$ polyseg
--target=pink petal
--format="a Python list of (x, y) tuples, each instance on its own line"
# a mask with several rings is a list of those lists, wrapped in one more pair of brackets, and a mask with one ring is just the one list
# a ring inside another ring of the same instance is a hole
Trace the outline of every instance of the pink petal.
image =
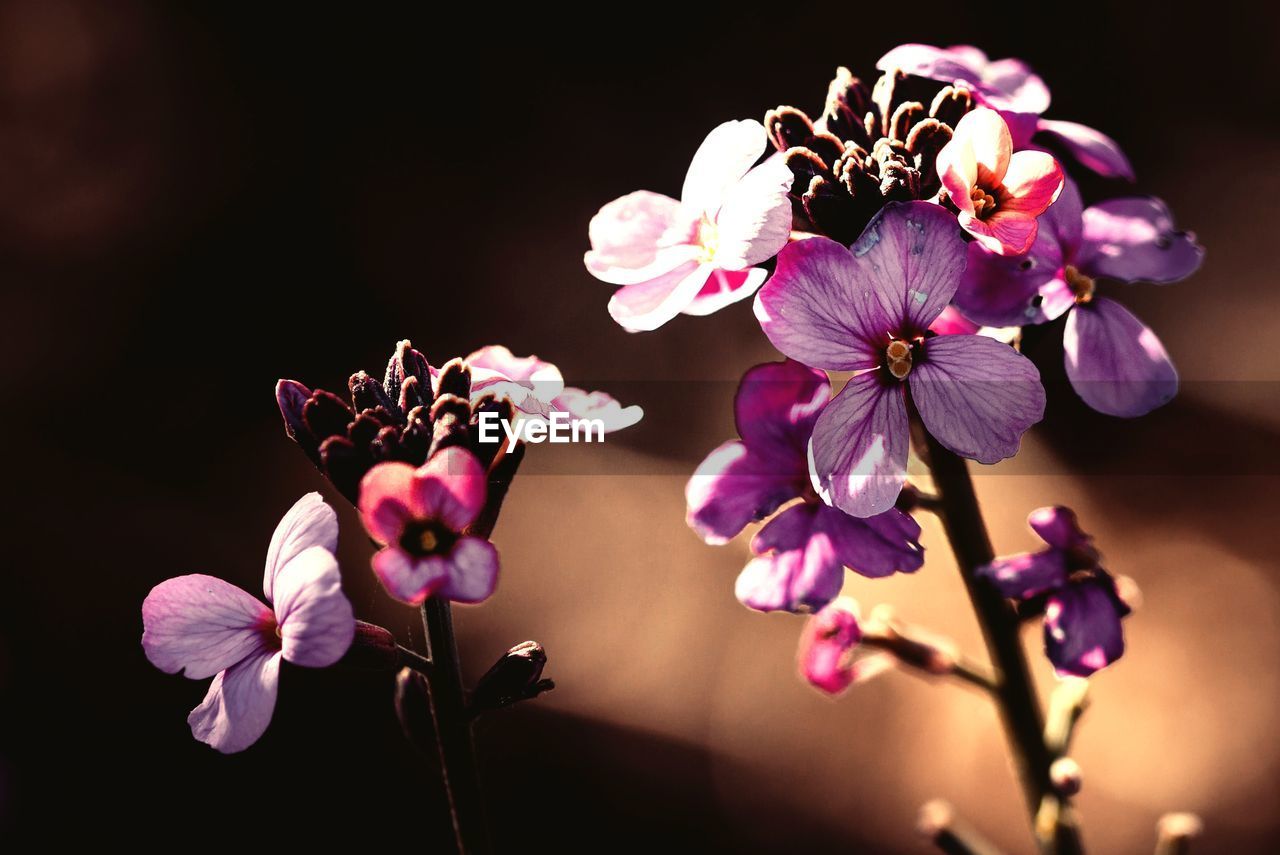
[(971, 150), (977, 166), (976, 182), (991, 190), (1003, 182), (1010, 163), (1012, 151), (1012, 138), (1006, 123), (997, 111), (982, 107), (978, 107), (963, 116), (955, 127), (952, 141), (947, 146), (957, 145), (962, 148), (967, 145)]
[(981, 81), (986, 99), (1000, 108), (1029, 113), (1043, 113), (1050, 106), (1050, 93), (1045, 83), (1026, 63), (1014, 58), (1007, 58), (988, 63), (983, 70)]
[(795, 177), (781, 153), (777, 153), (753, 169), (728, 190), (716, 219), (716, 242), (713, 264), (724, 270), (742, 270), (759, 264), (776, 255), (788, 243), (792, 222), (792, 206), (787, 194)]
[(744, 374), (734, 399), (735, 422), (740, 436), (754, 453), (782, 465), (794, 462), (794, 469), (788, 467), (786, 471), (801, 473), (807, 472), (806, 458), (808, 441), (818, 416), (830, 399), (831, 384), (825, 373), (791, 360), (755, 365)]
[(338, 526), (336, 514), (323, 500), (319, 493), (311, 492), (299, 499), (283, 517), (274, 532), (268, 551), (264, 576), (264, 593), (269, 603), (273, 601), (273, 587), (274, 577), (284, 565), (301, 552), (313, 546), (320, 546), (332, 553), (337, 550)]
[(1083, 214), (1084, 243), (1081, 249), (1079, 266), (1091, 275), (1108, 277), (1127, 282), (1139, 280), (1162, 284), (1180, 280), (1194, 273), (1204, 260), (1204, 249), (1196, 243), (1195, 233), (1177, 230), (1170, 212), (1164, 202), (1153, 197), (1128, 197), (1109, 200), (1086, 209)]
[[(869, 517), (892, 508), (904, 483), (908, 452), (909, 428), (903, 390), (896, 381), (887, 381), (879, 370), (853, 376), (817, 419), (810, 447), (810, 469), (814, 485), (825, 501), (854, 516)], [(938, 342), (957, 337), (938, 337)]]
[(398, 547), (392, 546), (383, 549), (373, 556), (372, 565), (376, 575), (390, 596), (397, 600), (412, 605), (418, 605), (438, 590), (446, 581), (449, 569), (446, 560), (438, 556), (415, 558)]
[(1016, 454), (1023, 433), (1044, 416), (1045, 394), (1036, 368), (1031, 361), (1003, 343), (983, 336), (946, 336), (927, 340), (923, 361), (913, 367), (907, 381), (913, 401), (927, 430), (943, 445), (956, 454), (989, 464)]
[(690, 307), (705, 285), (714, 267), (690, 260), (663, 275), (648, 281), (626, 286), (615, 292), (608, 305), (609, 314), (629, 332), (653, 331)]
[(484, 507), (487, 493), (487, 474), (472, 453), (462, 447), (454, 446), (439, 451), (414, 473), (411, 488), (411, 507), (418, 517), (439, 520), (454, 531), (460, 532), (473, 521)]
[(1028, 252), (1034, 243), (1037, 233), (1037, 223), (1034, 217), (1014, 211), (998, 210), (995, 214), (983, 220), (968, 216), (962, 212), (958, 218), (961, 226), (980, 242), (983, 247), (994, 253), (1002, 255), (1020, 255)]
[(1050, 207), (1057, 198), (1064, 185), (1064, 174), (1058, 162), (1049, 154), (1037, 151), (1021, 151), (1012, 155), (1003, 183), (1007, 195), (1000, 200), (1000, 211), (1014, 211), (1037, 217)]
[(703, 213), (708, 219), (714, 220), (728, 193), (762, 155), (768, 143), (764, 127), (756, 120), (727, 121), (711, 131), (696, 152), (686, 175), (680, 199), (685, 208)]
[(245, 591), (220, 579), (202, 574), (194, 574), (169, 579), (154, 587), (144, 601), (142, 608), (144, 628), (142, 643), (148, 661), (166, 673), (183, 673), (192, 680), (206, 678), (265, 648), (264, 632), (272, 631), (275, 622), (271, 610)]
[[(981, 328), (978, 323), (974, 323), (958, 311), (955, 304), (946, 307), (930, 326), (930, 330), (940, 335), (971, 334), (977, 334)], [(973, 246), (980, 246), (975, 243), (970, 246), (970, 253), (972, 257)], [(955, 299), (959, 300), (959, 291)], [(968, 268), (966, 268), (966, 276), (968, 273)]]
[(959, 79), (968, 79), (976, 83), (980, 79), (982, 70), (989, 63), (986, 54), (977, 47), (966, 45), (953, 46), (945, 49), (917, 43), (910, 43), (895, 47), (877, 60), (876, 69), (883, 71), (900, 70), (905, 73), (949, 83)]
[(277, 575), (275, 612), (282, 640), (283, 658), (294, 664), (310, 667), (325, 667), (338, 661), (346, 652), (354, 638), (355, 622), (352, 607), (342, 590), (338, 563), (333, 554), (321, 547), (313, 547), (292, 558)]
[(620, 430), (638, 423), (643, 416), (643, 409), (637, 405), (623, 406), (609, 394), (601, 391), (590, 392), (574, 387), (567, 387), (552, 401), (554, 410), (568, 413), (575, 419), (598, 420), (603, 421), (605, 433)]
[(1076, 307), (1069, 316), (1064, 334), (1064, 354), (1068, 378), (1076, 392), (1093, 409), (1112, 416), (1131, 418), (1147, 414), (1172, 399), (1178, 390), (1178, 375), (1167, 352), (1154, 332), (1120, 304), (1108, 299), (1095, 297), (1091, 302)]
[(727, 306), (745, 299), (753, 295), (768, 276), (768, 271), (760, 266), (747, 270), (731, 271), (713, 270), (702, 288), (692, 302), (682, 311), (685, 315), (706, 316)]
[(833, 695), (838, 694), (848, 688), (856, 679), (851, 654), (861, 641), (862, 633), (858, 623), (857, 603), (845, 596), (835, 600), (806, 622), (800, 641), (798, 657), (801, 675), (816, 688)]
[(464, 358), (472, 372), (471, 398), (473, 402), (487, 395), (509, 400), (518, 408), (526, 412), (541, 414), (543, 404), (547, 404), (564, 390), (563, 376), (557, 366), (534, 355), (517, 357), (503, 345), (490, 345), (473, 352)]
[(978, 164), (973, 145), (973, 140), (969, 138), (958, 139), (954, 136), (939, 152), (935, 162), (935, 166), (945, 193), (961, 212), (973, 215), (974, 209), (971, 193), (978, 181)]
[(216, 675), (202, 703), (189, 714), (188, 721), (194, 737), (223, 753), (234, 753), (246, 749), (260, 738), (270, 723), (275, 707), (278, 685), (280, 654), (264, 650)]
[(1055, 137), (1082, 165), (1106, 178), (1122, 178), (1131, 182), (1136, 180), (1131, 164), (1117, 143), (1108, 136), (1097, 130), (1077, 123), (1058, 120), (1040, 119), (1037, 132)]
[(585, 254), (584, 262), (593, 276), (611, 284), (624, 285), (646, 281), (667, 272), (687, 260), (695, 249), (690, 245), (696, 233), (696, 223), (677, 201), (666, 196), (646, 191), (636, 191), (613, 201), (602, 207), (590, 222), (589, 233), (592, 249)]
[(686, 485), (687, 525), (708, 544), (717, 545), (725, 543), (739, 534), (746, 525), (762, 519), (773, 512), (782, 504), (800, 495), (805, 486), (807, 475), (802, 460), (793, 467), (784, 462), (771, 462), (751, 453), (743, 442), (731, 441), (714, 450), (699, 466)]
[(447, 576), (439, 591), (441, 595), (452, 601), (467, 603), (477, 603), (489, 598), (496, 586), (499, 567), (499, 558), (496, 548), (489, 541), (475, 537), (463, 537), (456, 544), (446, 560)]
[[(1059, 316), (1073, 305), (1074, 296), (1063, 278), (1065, 265), (1070, 257), (1060, 236), (1061, 228), (1053, 214), (1065, 204), (1071, 205), (1067, 190), (1039, 220), (1036, 237), (1028, 253), (1003, 255), (991, 251), (980, 241), (973, 241), (968, 248), (968, 261), (960, 287), (955, 295), (954, 304), (965, 316), (980, 324), (994, 326), (1018, 326), (1043, 323)], [(1077, 206), (1075, 218), (1077, 237), (1079, 230), (1079, 210)]]
[(359, 508), (365, 529), (373, 539), (382, 544), (395, 544), (399, 539), (406, 523), (413, 515), (411, 508), (411, 487), (415, 470), (411, 465), (401, 462), (385, 462), (373, 466), (362, 479), (359, 494)]

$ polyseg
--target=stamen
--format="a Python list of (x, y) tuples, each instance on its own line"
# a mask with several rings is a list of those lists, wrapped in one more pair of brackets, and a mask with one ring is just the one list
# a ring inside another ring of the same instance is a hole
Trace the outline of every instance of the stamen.
[(697, 242), (702, 249), (701, 259), (704, 263), (713, 261), (719, 245), (718, 227), (715, 223), (704, 217), (699, 223), (697, 233)]
[(997, 202), (993, 194), (979, 186), (974, 188), (971, 193), (971, 200), (973, 203), (975, 216), (979, 219), (984, 219), (988, 216), (994, 213), (997, 206)]
[(888, 346), (886, 350), (886, 366), (890, 374), (899, 381), (905, 380), (911, 370), (912, 364), (911, 348), (906, 342), (896, 338)]
[(1093, 299), (1096, 288), (1096, 283), (1094, 279), (1082, 273), (1072, 265), (1066, 265), (1064, 272), (1066, 281), (1075, 298), (1076, 304), (1087, 304)]
[(421, 532), (419, 540), (421, 549), (423, 554), (428, 554), (433, 552), (439, 545), (439, 539), (435, 532), (428, 528)]

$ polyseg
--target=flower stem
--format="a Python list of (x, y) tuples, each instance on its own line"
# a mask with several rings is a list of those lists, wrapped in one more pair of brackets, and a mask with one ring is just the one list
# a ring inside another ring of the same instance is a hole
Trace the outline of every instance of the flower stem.
[(431, 597), (421, 606), (427, 645), (427, 658), (430, 662), (428, 685), (444, 784), (448, 797), (457, 848), (460, 855), (483, 855), (489, 851), (484, 807), (469, 715), (466, 706), (466, 692), (462, 679), (449, 601), (441, 597)]
[(983, 583), (975, 572), (995, 556), (965, 461), (946, 449), (924, 431), (916, 431), (917, 450), (930, 468), (940, 502), (939, 514), (982, 631), (989, 655), (997, 671), (996, 690), (991, 694), (997, 703), (1041, 850), (1048, 855), (1076, 855), (1082, 851), (1079, 837), (1066, 809), (1049, 812), (1055, 817), (1048, 827), (1036, 818), (1044, 815), (1041, 804), (1058, 799), (1052, 787), (1049, 771), (1053, 758), (1045, 742), (1043, 717), (1020, 640), (1018, 615), (994, 587)]

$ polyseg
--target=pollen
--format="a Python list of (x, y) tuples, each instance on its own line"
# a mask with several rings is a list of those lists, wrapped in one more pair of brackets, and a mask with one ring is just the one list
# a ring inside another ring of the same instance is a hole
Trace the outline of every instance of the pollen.
[(1066, 281), (1075, 298), (1076, 304), (1087, 304), (1093, 299), (1096, 288), (1096, 283), (1094, 279), (1082, 273), (1075, 266), (1067, 265), (1064, 272)]
[(439, 538), (432, 530), (428, 529), (420, 533), (419, 542), (423, 554), (428, 554), (434, 551), (439, 545)]
[(888, 346), (886, 350), (886, 366), (890, 374), (899, 381), (905, 380), (911, 370), (912, 364), (911, 348), (906, 342), (896, 338)]
[(979, 219), (985, 219), (996, 211), (997, 206), (997, 202), (993, 194), (979, 186), (974, 188), (971, 193), (971, 200), (973, 203), (975, 216)]
[(701, 249), (701, 261), (708, 263), (714, 260), (719, 244), (718, 225), (704, 216), (697, 228), (697, 242)]

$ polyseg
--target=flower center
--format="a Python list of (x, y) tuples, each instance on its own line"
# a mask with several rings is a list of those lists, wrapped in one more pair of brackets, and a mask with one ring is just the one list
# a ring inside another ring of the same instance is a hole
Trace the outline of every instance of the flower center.
[(1096, 283), (1094, 279), (1082, 273), (1075, 266), (1067, 265), (1064, 272), (1066, 281), (1075, 298), (1075, 304), (1087, 304), (1093, 299), (1096, 288)]
[(993, 193), (980, 186), (976, 186), (971, 192), (971, 200), (973, 204), (975, 216), (979, 219), (984, 219), (994, 213), (997, 207), (997, 202)]
[(406, 525), (399, 542), (401, 548), (412, 555), (421, 557), (442, 554), (449, 552), (457, 538), (457, 534), (451, 531), (437, 520), (417, 520)]
[(718, 226), (709, 219), (704, 216), (698, 224), (696, 241), (702, 250), (700, 260), (707, 263), (712, 262), (718, 249), (719, 239)]
[(910, 344), (900, 339), (896, 339), (890, 342), (886, 350), (886, 366), (890, 374), (899, 381), (904, 381), (910, 372), (912, 365), (912, 356)]

